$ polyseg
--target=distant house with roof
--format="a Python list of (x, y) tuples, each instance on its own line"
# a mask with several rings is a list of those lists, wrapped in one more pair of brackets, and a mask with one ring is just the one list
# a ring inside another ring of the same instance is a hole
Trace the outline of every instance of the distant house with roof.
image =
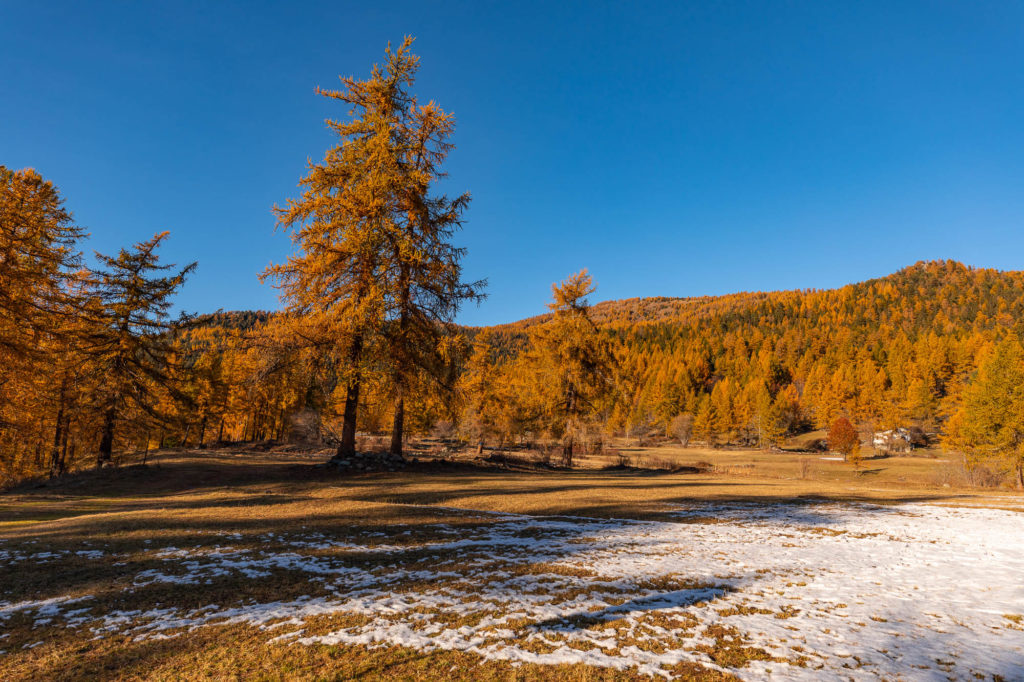
[(897, 453), (905, 453), (912, 450), (912, 440), (910, 432), (906, 429), (901, 427), (894, 429), (875, 432), (873, 437), (872, 444), (876, 451), (883, 452), (888, 454)]

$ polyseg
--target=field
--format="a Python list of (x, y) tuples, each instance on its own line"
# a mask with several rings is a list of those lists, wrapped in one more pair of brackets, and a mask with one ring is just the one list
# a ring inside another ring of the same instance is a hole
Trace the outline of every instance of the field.
[[(314, 466), (319, 456), (231, 451), (162, 452), (147, 465), (76, 474), (43, 487), (25, 487), (0, 494), (0, 679), (660, 679), (1020, 679), (1024, 663), (1024, 498), (1011, 492), (961, 489), (949, 483), (950, 462), (921, 458), (868, 459), (861, 470), (817, 455), (622, 445), (627, 462), (592, 459), (577, 471), (548, 470), (514, 461), (486, 466), (424, 457), (402, 472), (340, 475)], [(665, 472), (631, 468), (635, 462), (663, 465)], [(701, 462), (698, 474), (666, 469)]]

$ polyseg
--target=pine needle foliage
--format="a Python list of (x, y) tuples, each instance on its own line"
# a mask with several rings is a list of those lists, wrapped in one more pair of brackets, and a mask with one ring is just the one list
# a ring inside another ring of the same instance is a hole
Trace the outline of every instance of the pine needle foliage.
[(171, 299), (196, 267), (194, 262), (176, 271), (173, 264), (160, 265), (156, 250), (169, 234), (162, 232), (130, 249), (121, 249), (117, 256), (95, 255), (101, 267), (92, 273), (91, 289), (96, 301), (96, 314), (85, 351), (99, 368), (102, 379), (99, 398), (103, 406), (102, 429), (97, 462), (102, 466), (110, 461), (118, 422), (126, 410), (131, 409), (159, 419), (156, 407), (161, 396), (169, 395), (176, 400), (188, 400), (178, 386), (171, 333), (177, 326), (170, 318)]
[(586, 429), (586, 419), (599, 413), (614, 384), (614, 361), (608, 339), (602, 335), (590, 317), (587, 297), (595, 291), (593, 280), (585, 269), (552, 286), (553, 299), (547, 306), (553, 313), (553, 318), (533, 332), (533, 374), (541, 400), (545, 424), (550, 433), (562, 438), (563, 462), (571, 466), (578, 434)]
[(71, 213), (64, 207), (64, 201), (56, 187), (32, 169), (14, 171), (0, 164), (0, 364), (17, 362), (32, 354), (37, 347), (36, 342), (41, 334), (50, 334), (58, 332), (69, 301), (65, 284), (68, 277), (82, 263), (75, 243), (84, 236), (84, 231), (74, 223)]
[(966, 452), (972, 463), (989, 462), (999, 464), (1012, 472), (1017, 487), (1024, 490), (1024, 351), (1018, 338), (1008, 338), (997, 344), (981, 363), (974, 379), (965, 389), (960, 408), (951, 418), (946, 441), (947, 445)]
[(420, 59), (410, 52), (413, 40), (408, 36), (397, 49), (388, 46), (383, 65), (375, 65), (368, 80), (343, 77), (341, 90), (316, 90), (319, 94), (349, 106), (349, 119), (327, 123), (340, 139), (319, 164), (310, 163), (307, 175), (300, 182), (304, 194), (276, 210), (280, 227), (289, 230), (299, 251), (284, 263), (268, 268), (263, 277), (275, 280), (291, 314), (299, 316), (324, 333), (312, 342), (338, 357), (337, 369), (346, 393), (338, 458), (353, 456), (361, 387), (371, 373), (383, 373), (391, 380), (395, 408), (392, 451), (401, 454), (405, 391), (418, 372), (438, 379), (448, 374), (445, 368), (453, 319), (462, 301), (479, 298), (483, 283), (462, 283), (460, 262), (465, 251), (450, 244), (452, 235), (462, 226), (462, 214), (470, 201), (467, 193), (454, 198), (431, 194), (432, 185), (444, 175), (439, 168), (452, 147), (449, 140), (455, 119), (432, 102), (422, 106), (411, 92)]

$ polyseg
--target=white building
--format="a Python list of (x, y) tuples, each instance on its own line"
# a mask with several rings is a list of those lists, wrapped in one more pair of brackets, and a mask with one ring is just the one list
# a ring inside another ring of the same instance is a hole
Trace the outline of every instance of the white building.
[(876, 432), (873, 437), (873, 445), (876, 450), (888, 453), (895, 452), (907, 452), (912, 449), (911, 436), (907, 429), (901, 427), (896, 429)]

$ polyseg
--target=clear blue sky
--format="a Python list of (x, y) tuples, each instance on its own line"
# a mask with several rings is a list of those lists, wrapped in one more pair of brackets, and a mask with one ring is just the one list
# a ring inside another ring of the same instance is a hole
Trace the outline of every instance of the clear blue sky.
[(752, 290), (836, 286), (888, 273), (921, 259), (949, 258), (1000, 269), (1024, 269), (1024, 4), (1017, 2), (723, 2), (644, 4), (583, 2), (348, 3), (180, 2), (0, 2), (0, 163), (17, 168), (32, 166), (59, 185), (78, 220), (93, 233), (88, 247), (108, 252), (167, 228), (173, 234), (165, 254), (176, 261), (199, 260), (199, 268), (178, 299), (187, 310), (275, 308), (276, 292), (255, 279), (260, 269), (290, 252), (289, 239), (275, 229), (270, 207), (294, 194), (308, 156), (318, 160), (333, 141), (322, 120), (345, 112), (314, 94), (314, 86), (334, 87), (338, 74), (365, 76), (388, 42), (412, 33), (423, 62), (417, 92), (456, 114), (458, 123), (447, 188), (475, 196), (460, 243), (467, 247), (466, 276), (490, 278), (490, 299), (460, 317), (468, 324), (503, 322), (541, 312), (551, 282), (587, 266), (600, 284), (596, 300), (652, 295), (685, 296)]

